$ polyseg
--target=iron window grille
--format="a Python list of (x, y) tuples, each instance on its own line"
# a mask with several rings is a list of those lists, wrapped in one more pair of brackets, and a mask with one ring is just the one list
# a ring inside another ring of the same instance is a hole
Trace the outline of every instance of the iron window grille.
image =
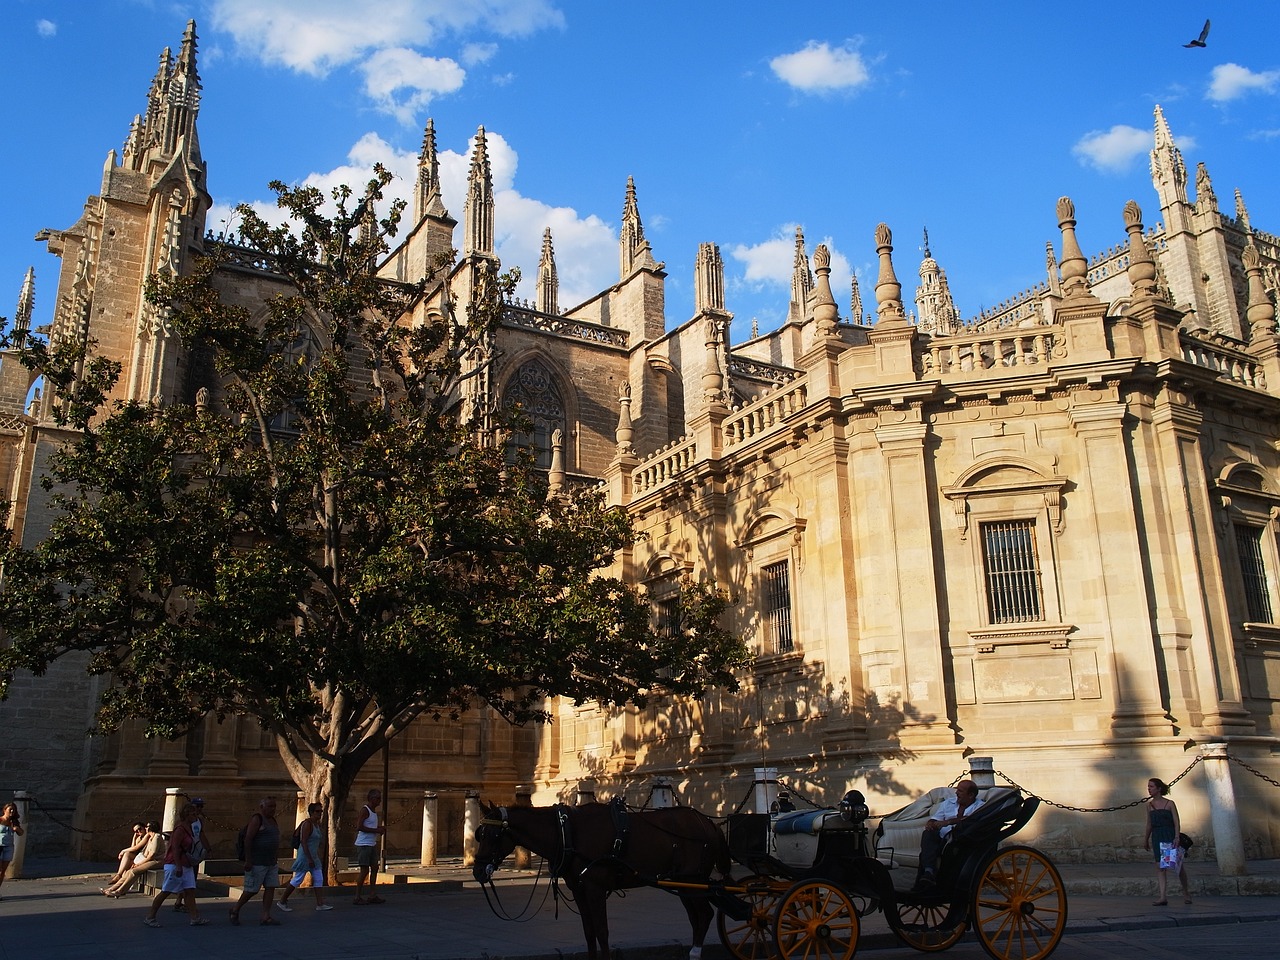
[(1040, 570), (1035, 537), (1035, 522), (1031, 520), (990, 521), (981, 525), (988, 614), (991, 624), (1006, 624), (1044, 621)]
[(1263, 528), (1251, 525), (1237, 524), (1235, 528), (1236, 542), (1249, 621), (1260, 623), (1273, 623), (1273, 613), (1267, 581), (1262, 542)]
[(792, 628), (791, 594), (789, 580), (789, 562), (785, 560), (762, 567), (761, 572), (764, 605), (763, 616), (767, 649), (780, 653), (792, 651), (794, 647)]

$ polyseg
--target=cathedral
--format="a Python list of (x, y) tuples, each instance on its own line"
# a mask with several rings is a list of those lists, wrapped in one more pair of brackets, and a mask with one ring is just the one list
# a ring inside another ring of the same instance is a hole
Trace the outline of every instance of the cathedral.
[[(1280, 777), (1280, 346), (1276, 318), (1280, 238), (1253, 225), (1241, 195), (1224, 209), (1203, 163), (1190, 172), (1159, 107), (1150, 156), (1153, 196), (1115, 211), (1116, 246), (1088, 257), (1078, 243), (1071, 199), (1037, 213), (1061, 238), (1043, 251), (1045, 280), (975, 317), (962, 318), (926, 238), (923, 261), (904, 264), (885, 223), (864, 232), (880, 263), (866, 298), (855, 277), (844, 316), (830, 281), (830, 251), (796, 233), (789, 313), (780, 328), (731, 344), (720, 248), (707, 242), (697, 252), (693, 312), (667, 315), (665, 269), (646, 239), (636, 184), (624, 185), (617, 282), (579, 305), (559, 302), (554, 237), (544, 233), (534, 301), (507, 302), (489, 373), (470, 386), (485, 403), (519, 403), (533, 415), (532, 442), (553, 486), (600, 484), (644, 534), (616, 571), (650, 593), (658, 619), (670, 613), (682, 576), (715, 580), (740, 598), (732, 619), (756, 654), (739, 690), (621, 710), (552, 703), (553, 724), (517, 730), (481, 707), (454, 723), (422, 720), (393, 744), (387, 763), (391, 853), (417, 852), (424, 790), (439, 795), (443, 855), (461, 852), (463, 799), (469, 790), (504, 803), (522, 786), (538, 804), (573, 799), (581, 789), (644, 804), (656, 777), (668, 778), (682, 801), (719, 815), (746, 800), (761, 767), (820, 805), (856, 786), (880, 815), (967, 771), (970, 756), (991, 757), (1000, 776), (1073, 810), (1043, 807), (1026, 834), (1064, 856), (1098, 857), (1125, 847), (1141, 855), (1142, 812), (1100, 813), (1144, 795), (1147, 778), (1186, 775), (1176, 794), (1185, 827), (1212, 847), (1205, 752), (1226, 745), (1229, 768), (1249, 856), (1280, 856), (1280, 797), (1262, 779)], [(166, 51), (121, 151), (109, 151), (98, 188), (75, 225), (39, 234), (62, 263), (50, 336), (88, 338), (123, 366), (118, 399), (192, 404), (208, 373), (142, 295), (147, 276), (187, 272), (205, 248), (210, 194), (197, 129), (201, 87), (193, 23), (175, 56)], [(18, 677), (1, 709), (0, 784), (30, 790), (47, 813), (32, 841), (36, 849), (102, 858), (120, 839), (102, 831), (152, 808), (169, 785), (201, 793), (218, 820), (238, 823), (261, 794), (293, 795), (270, 735), (247, 717), (205, 723), (177, 742), (143, 739), (137, 728), (86, 738), (99, 684), (70, 660), (40, 678)], [(391, 280), (418, 278), (441, 252), (458, 251), (448, 272), (405, 320), (418, 323), (466, 304), (496, 262), (493, 188), (483, 127), (475, 138), (460, 225), (442, 203), (433, 124), (427, 122), (406, 230), (376, 269)], [(26, 369), (0, 356), (0, 471), (10, 493), (10, 534), (29, 546), (48, 530), (50, 505), (39, 481), (44, 457), (66, 438)], [(284, 289), (267, 259), (233, 242), (217, 281), (226, 298), (251, 308)], [(13, 334), (28, 336), (34, 287), (30, 273), (21, 287)]]

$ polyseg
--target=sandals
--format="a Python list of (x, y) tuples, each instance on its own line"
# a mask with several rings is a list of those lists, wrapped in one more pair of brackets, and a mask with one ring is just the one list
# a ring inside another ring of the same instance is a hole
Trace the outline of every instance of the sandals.
[(366, 899), (366, 903), (371, 904), (381, 904), (386, 902), (383, 898), (376, 896), (372, 896)]
[(229, 912), (229, 921), (231, 925), (240, 925), (240, 920), (238, 911), (232, 908)]
[(282, 924), (273, 918), (269, 917), (265, 917), (260, 921), (260, 925), (269, 926), (278, 926)]
[(206, 918), (200, 917), (190, 921), (190, 926), (200, 926), (209, 925), (210, 921)]
[(1160, 900), (1158, 901), (1153, 901), (1153, 906), (1168, 906), (1168, 900)]
[(356, 897), (353, 901), (353, 905), (367, 905), (370, 901), (362, 897)]
[(142, 921), (146, 926), (154, 928), (160, 928), (162, 925), (155, 917), (145, 917)]

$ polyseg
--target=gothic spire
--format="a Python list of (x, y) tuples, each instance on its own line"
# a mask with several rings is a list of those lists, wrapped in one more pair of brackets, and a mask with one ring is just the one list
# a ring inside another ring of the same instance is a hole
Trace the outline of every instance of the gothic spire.
[(440, 187), (438, 157), (433, 119), (428, 118), (425, 126), (421, 150), (418, 163), (418, 178), (415, 187), (414, 206), (415, 222), (421, 221), (425, 216), (446, 217), (448, 213), (443, 204)]
[(709, 310), (723, 312), (725, 308), (724, 266), (718, 245), (711, 243), (700, 243), (695, 264), (695, 313), (699, 314)]
[(547, 226), (544, 230), (542, 247), (537, 280), (536, 307), (539, 312), (552, 315), (558, 315), (558, 278), (554, 255), (551, 229)]
[(863, 307), (858, 278), (856, 272), (852, 275), (851, 284), (850, 318), (852, 323), (861, 324), (863, 320)]
[(654, 267), (654, 262), (649, 244), (645, 236), (639, 211), (633, 176), (628, 175), (620, 236), (620, 279), (626, 279), (637, 267)]
[(1153, 183), (1159, 196), (1162, 210), (1174, 202), (1187, 203), (1187, 174), (1183, 157), (1175, 142), (1160, 106), (1155, 105), (1154, 146), (1150, 155), (1150, 164)]
[(1249, 216), (1241, 191), (1237, 188), (1234, 192), (1235, 202), (1235, 216), (1237, 221), (1246, 233), (1252, 233), (1252, 229)]
[(22, 346), (30, 330), (30, 326), (34, 304), (34, 267), (29, 267), (25, 275), (13, 321), (13, 339), (15, 346)]
[(928, 233), (925, 227), (923, 235), (923, 257), (919, 269), (920, 285), (917, 289), (915, 297), (918, 325), (922, 331), (943, 335), (954, 333), (959, 320), (959, 313), (955, 305), (945, 272), (931, 255)]
[(494, 253), (494, 203), (491, 167), (487, 152), (487, 143), (484, 127), (480, 126), (477, 131), (468, 178), (468, 191), (464, 209), (464, 255), (479, 255), (492, 257)]
[(803, 321), (808, 299), (813, 287), (813, 280), (805, 247), (805, 241), (802, 229), (798, 224), (795, 231), (795, 243), (793, 259), (793, 272), (791, 284), (791, 300), (788, 320)]

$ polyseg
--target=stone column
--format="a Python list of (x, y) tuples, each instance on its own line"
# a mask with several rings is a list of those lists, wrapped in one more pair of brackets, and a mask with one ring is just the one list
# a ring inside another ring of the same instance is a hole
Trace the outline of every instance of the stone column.
[(1200, 746), (1205, 774), (1205, 786), (1210, 805), (1211, 819), (1215, 848), (1220, 874), (1226, 876), (1239, 876), (1247, 873), (1243, 843), (1230, 769), (1227, 743), (1207, 743)]
[(181, 807), (181, 787), (169, 787), (165, 789), (166, 796), (162, 824), (162, 831), (166, 833), (171, 832), (176, 826), (179, 819), (178, 815)]
[(308, 803), (306, 795), (303, 791), (296, 791), (295, 829), (301, 826), (302, 823), (310, 817), (307, 811)]
[(975, 784), (979, 790), (988, 789), (996, 786), (993, 761), (993, 757), (986, 757), (970, 756), (969, 761), (969, 777)]
[(777, 799), (777, 769), (770, 767), (754, 768), (753, 774), (754, 800), (755, 812), (767, 814), (771, 811), (772, 804)]
[(29, 815), (30, 801), (28, 792), (24, 790), (14, 790), (14, 802), (24, 831), (23, 835), (15, 837), (14, 855), (7, 872), (7, 879), (17, 879), (21, 877), (24, 862), (27, 839), (30, 833)]
[(423, 798), (423, 812), (420, 862), (420, 866), (434, 866), (437, 862), (437, 833), (438, 811), (438, 797), (436, 793), (429, 791), (424, 791)]
[(469, 867), (474, 865), (478, 846), (475, 836), (477, 830), (483, 817), (483, 812), (479, 802), (479, 792), (474, 790), (467, 790), (465, 797), (464, 829), (463, 848), (463, 864)]
[[(532, 807), (532, 798), (533, 787), (527, 784), (516, 786), (514, 806), (527, 808)], [(513, 866), (518, 869), (529, 869), (532, 861), (531, 852), (526, 848), (517, 846), (513, 853)]]
[(674, 806), (674, 794), (670, 778), (662, 776), (654, 777), (652, 786), (651, 795), (653, 809), (666, 809)]
[(581, 806), (588, 803), (592, 803), (596, 802), (596, 789), (597, 785), (595, 781), (590, 779), (580, 780), (578, 785), (575, 805)]

